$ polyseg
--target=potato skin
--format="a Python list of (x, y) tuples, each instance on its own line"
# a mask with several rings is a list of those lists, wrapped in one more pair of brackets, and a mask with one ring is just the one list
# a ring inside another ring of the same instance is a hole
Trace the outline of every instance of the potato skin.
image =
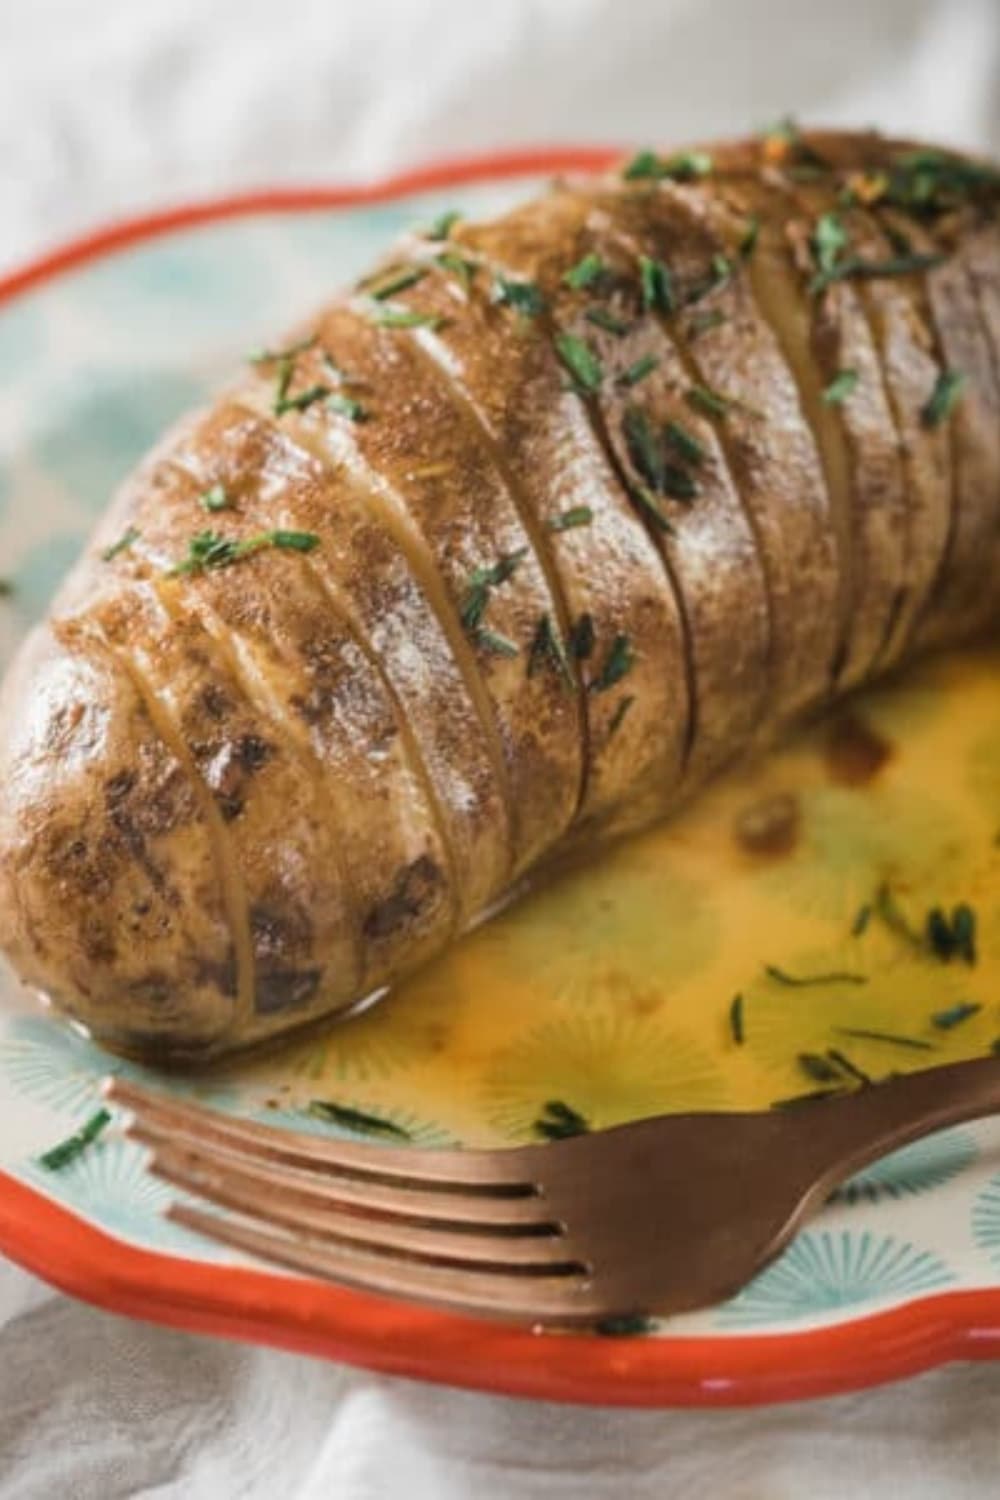
[[(490, 225), (454, 225), (444, 240), (420, 232), (237, 381), (214, 407), (180, 422), (123, 487), (44, 623), (27, 639), (3, 689), (0, 742), (0, 943), (22, 976), (109, 1045), (158, 1057), (206, 1058), (346, 1008), (418, 965), (506, 896), (520, 875), (661, 816), (726, 762), (918, 649), (994, 628), (1000, 613), (1000, 177), (990, 167), (867, 134), (787, 132), (785, 140), (722, 143), (701, 154), (651, 156), (597, 179), (569, 182)], [(906, 195), (918, 170), (932, 185), (915, 209)], [(829, 387), (846, 372), (856, 387), (830, 402)]]

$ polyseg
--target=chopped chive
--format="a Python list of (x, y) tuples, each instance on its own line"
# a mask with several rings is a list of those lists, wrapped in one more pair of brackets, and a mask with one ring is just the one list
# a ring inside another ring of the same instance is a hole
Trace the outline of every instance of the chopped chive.
[(575, 660), (584, 660), (590, 657), (594, 648), (596, 637), (592, 616), (588, 613), (583, 613), (571, 628), (569, 639), (569, 651)]
[(666, 423), (665, 434), (667, 440), (686, 461), (696, 466), (702, 465), (707, 456), (706, 449), (683, 425), (675, 421), (671, 420)]
[(591, 394), (598, 390), (603, 378), (603, 368), (600, 361), (585, 341), (570, 333), (559, 333), (555, 339), (555, 346), (559, 355), (579, 389), (586, 393)]
[(658, 367), (659, 361), (658, 357), (650, 354), (641, 357), (626, 369), (619, 378), (619, 383), (629, 387), (633, 387), (642, 381)]
[(498, 274), (494, 280), (492, 291), (492, 300), (499, 305), (508, 306), (527, 317), (537, 317), (545, 311), (545, 300), (538, 286), (529, 281), (512, 280)]
[(367, 295), (378, 301), (382, 301), (419, 283), (428, 274), (425, 267), (412, 266), (400, 268), (386, 273), (386, 279), (364, 288)]
[(513, 658), (519, 655), (519, 647), (507, 637), (481, 626), (474, 631), (473, 638), (475, 643), (490, 654), (503, 657)]
[(873, 911), (872, 903), (864, 903), (859, 909), (851, 925), (850, 931), (852, 936), (859, 937), (865, 933), (870, 922)]
[(59, 1171), (76, 1161), (91, 1144), (95, 1142), (111, 1121), (111, 1114), (107, 1109), (101, 1108), (89, 1117), (87, 1121), (74, 1133), (44, 1153), (39, 1158), (39, 1164), (48, 1171)]
[(733, 403), (732, 399), (708, 387), (701, 385), (694, 385), (684, 394), (688, 404), (711, 415), (722, 418), (726, 416)]
[(395, 309), (379, 305), (370, 312), (371, 321), (381, 327), (401, 329), (423, 327), (435, 330), (444, 325), (447, 321), (442, 315), (406, 309)]
[(659, 179), (668, 178), (679, 181), (689, 181), (709, 175), (713, 169), (713, 159), (708, 153), (695, 151), (679, 152), (665, 159), (652, 150), (647, 149), (639, 152), (628, 162), (623, 170), (625, 180)]
[(860, 378), (857, 371), (849, 368), (839, 372), (826, 387), (822, 394), (822, 400), (829, 405), (840, 405), (856, 390)]
[(273, 410), (275, 415), (279, 417), (291, 411), (304, 412), (316, 403), (329, 397), (331, 393), (329, 387), (323, 384), (316, 384), (293, 396), (287, 395), (287, 386), (280, 392), (275, 401)]
[(623, 679), (634, 665), (634, 657), (629, 639), (625, 634), (617, 634), (614, 639), (599, 673), (590, 683), (590, 691), (597, 693), (606, 691)]
[(737, 993), (733, 998), (730, 1004), (728, 1015), (730, 1034), (734, 1043), (738, 1045), (745, 1044), (745, 1029), (744, 998), (742, 993)]
[(917, 1038), (865, 1028), (837, 1026), (833, 1029), (837, 1034), (854, 1039), (865, 1040), (903, 1047), (913, 1050), (927, 1051), (936, 1050), (933, 1043)]
[(523, 548), (503, 556), (494, 564), (477, 566), (470, 576), (465, 595), (460, 611), (460, 617), (466, 629), (474, 630), (480, 625), (489, 601), (490, 592), (511, 578), (528, 552), (528, 548)]
[(444, 251), (435, 256), (435, 264), (451, 272), (457, 277), (464, 289), (468, 291), (478, 268), (475, 262), (453, 251)]
[(931, 1021), (935, 1028), (942, 1030), (950, 1030), (976, 1015), (982, 1010), (982, 1005), (974, 1002), (961, 1002), (931, 1015)]
[(593, 519), (593, 512), (591, 507), (583, 505), (573, 507), (550, 520), (547, 524), (548, 531), (557, 533), (589, 525)]
[(299, 355), (312, 348), (317, 342), (317, 335), (310, 335), (297, 342), (284, 348), (275, 350), (263, 349), (253, 352), (247, 356), (248, 362), (255, 364), (292, 361)]
[(619, 337), (625, 335), (629, 330), (629, 324), (624, 320), (611, 313), (608, 309), (601, 307), (595, 307), (586, 310), (584, 316), (589, 322), (607, 332)]
[(711, 260), (711, 270), (713, 283), (717, 286), (724, 284), (732, 274), (732, 263), (726, 255), (721, 253), (715, 253)]
[(962, 393), (966, 378), (961, 372), (950, 370), (943, 370), (938, 377), (933, 390), (921, 412), (921, 421), (926, 428), (934, 428), (944, 423), (954, 410)]
[(668, 265), (663, 261), (641, 255), (639, 260), (642, 305), (645, 311), (658, 311), (671, 315), (676, 309), (677, 303), (672, 274)]
[(635, 695), (626, 695), (618, 704), (608, 724), (607, 739), (610, 740), (618, 731), (635, 701)]
[(897, 255), (880, 262), (871, 261), (858, 257), (852, 257), (839, 261), (828, 270), (817, 272), (810, 283), (809, 290), (813, 295), (817, 295), (833, 282), (852, 279), (867, 280), (912, 275), (939, 266), (947, 258), (943, 253)]
[(198, 503), (203, 510), (210, 513), (215, 513), (232, 508), (230, 500), (224, 487), (221, 483), (215, 485), (200, 495)]
[(545, 1103), (539, 1116), (532, 1127), (535, 1134), (549, 1141), (565, 1139), (587, 1133), (590, 1127), (585, 1117), (575, 1109), (559, 1100), (550, 1100)]
[(821, 1084), (836, 1083), (841, 1080), (841, 1070), (837, 1067), (825, 1056), (809, 1052), (804, 1052), (797, 1055), (796, 1061), (802, 1072), (813, 1081)]
[(550, 616), (546, 613), (542, 615), (529, 649), (527, 669), (527, 677), (533, 677), (537, 671), (547, 665), (551, 667), (564, 686), (572, 689), (575, 685), (575, 680), (558, 630), (554, 627)]
[(312, 1117), (356, 1132), (371, 1135), (382, 1135), (405, 1140), (411, 1139), (408, 1131), (392, 1121), (349, 1106), (342, 1105), (330, 1100), (311, 1100), (305, 1112)]
[(656, 497), (646, 486), (639, 484), (631, 484), (628, 488), (630, 495), (650, 522), (665, 535), (675, 535), (675, 529), (669, 518), (663, 514)]
[(449, 210), (443, 212), (430, 223), (425, 232), (426, 237), (433, 241), (440, 241), (448, 238), (453, 227), (462, 217), (461, 212), (454, 210)]
[(845, 1073), (853, 1078), (862, 1085), (871, 1085), (872, 1081), (871, 1077), (855, 1064), (842, 1052), (836, 1048), (828, 1048), (827, 1053), (827, 1058)]
[(842, 252), (849, 244), (849, 237), (841, 219), (835, 212), (830, 211), (821, 215), (816, 222), (810, 243), (819, 276), (823, 277), (832, 275)]
[(656, 1326), (652, 1319), (642, 1314), (626, 1314), (603, 1318), (594, 1325), (594, 1330), (599, 1336), (614, 1337), (628, 1337), (645, 1335), (653, 1332)]
[(936, 956), (946, 963), (956, 956), (973, 966), (976, 961), (976, 919), (974, 911), (964, 902), (954, 908), (950, 918), (937, 906), (928, 913), (925, 926), (927, 944)]
[(775, 981), (790, 987), (805, 987), (836, 983), (846, 983), (861, 985), (868, 983), (867, 976), (845, 971), (832, 971), (815, 975), (801, 976), (792, 975), (776, 965), (764, 964), (765, 974)]
[(101, 555), (103, 561), (111, 561), (124, 551), (129, 549), (141, 534), (139, 530), (133, 526), (129, 526), (120, 538), (104, 550)]
[(608, 273), (609, 268), (601, 256), (595, 252), (589, 252), (563, 275), (563, 283), (575, 290), (582, 290), (592, 286)]
[(188, 556), (168, 570), (168, 576), (192, 575), (208, 570), (226, 567), (269, 547), (302, 552), (312, 551), (319, 544), (320, 538), (312, 533), (280, 529), (261, 532), (244, 539), (226, 538), (215, 532), (203, 531), (190, 540)]
[(663, 492), (665, 460), (648, 416), (644, 410), (634, 405), (629, 405), (625, 408), (622, 424), (626, 447), (630, 458), (641, 478), (657, 492)]
[(326, 404), (329, 409), (356, 422), (364, 420), (367, 415), (366, 409), (360, 401), (343, 393), (335, 392), (328, 396)]
[(747, 224), (738, 246), (738, 253), (741, 259), (746, 260), (751, 258), (757, 246), (761, 226), (759, 218), (755, 215), (751, 215), (747, 222)]

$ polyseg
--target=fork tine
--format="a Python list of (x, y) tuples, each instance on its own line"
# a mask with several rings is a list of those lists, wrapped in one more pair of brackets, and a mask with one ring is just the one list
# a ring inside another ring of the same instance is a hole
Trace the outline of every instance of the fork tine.
[(399, 1256), (467, 1269), (483, 1266), (504, 1274), (511, 1271), (555, 1274), (576, 1266), (566, 1244), (552, 1228), (548, 1234), (513, 1235), (500, 1232), (477, 1232), (452, 1223), (431, 1227), (406, 1220), (384, 1220), (341, 1209), (319, 1190), (303, 1192), (298, 1186), (273, 1182), (255, 1172), (232, 1166), (216, 1158), (201, 1158), (181, 1150), (165, 1148), (153, 1154), (149, 1171), (172, 1185), (265, 1224), (360, 1251)]
[(231, 1220), (188, 1205), (174, 1204), (168, 1210), (168, 1218), (181, 1226), (259, 1258), (287, 1266), (302, 1273), (378, 1295), (427, 1303), (459, 1312), (483, 1314), (532, 1323), (572, 1325), (593, 1322), (604, 1310), (594, 1301), (589, 1281), (575, 1276), (530, 1277), (482, 1272), (469, 1272), (352, 1251), (339, 1246), (264, 1232), (252, 1224)]
[(179, 1152), (210, 1167), (226, 1165), (253, 1177), (263, 1193), (281, 1193), (293, 1188), (298, 1195), (318, 1199), (344, 1211), (411, 1224), (425, 1222), (456, 1225), (460, 1229), (508, 1232), (541, 1230), (551, 1225), (544, 1198), (536, 1193), (514, 1196), (498, 1196), (426, 1187), (397, 1180), (331, 1174), (325, 1164), (307, 1168), (261, 1153), (254, 1143), (247, 1142), (238, 1147), (179, 1130), (169, 1124), (142, 1118), (127, 1125), (124, 1134), (162, 1156), (164, 1152)]
[(139, 1121), (155, 1121), (197, 1138), (248, 1150), (292, 1165), (319, 1166), (357, 1176), (400, 1179), (415, 1187), (423, 1183), (480, 1192), (529, 1192), (533, 1190), (530, 1164), (533, 1147), (494, 1151), (430, 1150), (413, 1147), (372, 1146), (340, 1141), (239, 1119), (197, 1105), (180, 1102), (115, 1076), (104, 1082), (104, 1094), (109, 1100), (132, 1111)]

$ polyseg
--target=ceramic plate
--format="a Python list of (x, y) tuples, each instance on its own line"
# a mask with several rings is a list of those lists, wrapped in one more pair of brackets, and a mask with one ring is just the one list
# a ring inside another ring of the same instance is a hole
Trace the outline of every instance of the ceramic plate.
[[(1000, 1034), (1000, 655), (980, 651), (930, 663), (710, 791), (692, 812), (575, 873), (496, 920), (364, 1016), (195, 1080), (161, 1083), (245, 1116), (348, 1134), (359, 1111), (419, 1143), (505, 1144), (535, 1139), (548, 1103), (561, 1101), (595, 1128), (662, 1111), (762, 1106), (809, 1091), (831, 1047), (869, 1077), (986, 1052)], [(140, 1153), (114, 1127), (61, 1172), (45, 1169), (38, 1157), (93, 1113), (103, 1073), (142, 1071), (104, 1055), (5, 980), (0, 1001), (0, 1248), (67, 1291), (122, 1312), (447, 1382), (546, 1397), (649, 1405), (773, 1400), (854, 1387), (957, 1358), (1000, 1352), (1000, 1124), (958, 1128), (896, 1155), (850, 1184), (780, 1260), (730, 1303), (626, 1337), (541, 1335), (360, 1296), (233, 1257), (171, 1226), (161, 1215), (168, 1191), (145, 1176)], [(360, 270), (404, 227), (451, 207), (489, 213), (535, 190), (552, 170), (600, 160), (601, 153), (570, 152), (448, 166), (364, 191), (291, 193), (213, 204), (113, 229), (28, 269), (0, 287), (0, 572), (14, 587), (0, 605), (0, 649), (5, 657), (45, 604), (115, 485), (171, 418), (200, 401), (243, 355)], [(977, 914), (976, 950), (945, 957), (922, 940), (928, 912), (964, 905)], [(742, 1041), (733, 1033), (732, 1004), (741, 995)], [(331, 1103), (340, 1126), (309, 1111)]]

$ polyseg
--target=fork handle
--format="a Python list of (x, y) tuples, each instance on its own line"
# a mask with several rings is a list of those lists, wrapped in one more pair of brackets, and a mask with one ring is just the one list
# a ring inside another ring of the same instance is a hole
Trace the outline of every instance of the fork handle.
[(947, 1065), (895, 1078), (820, 1107), (828, 1111), (814, 1139), (826, 1160), (821, 1163), (816, 1187), (827, 1193), (865, 1166), (896, 1149), (943, 1128), (1000, 1112), (1000, 1055)]

